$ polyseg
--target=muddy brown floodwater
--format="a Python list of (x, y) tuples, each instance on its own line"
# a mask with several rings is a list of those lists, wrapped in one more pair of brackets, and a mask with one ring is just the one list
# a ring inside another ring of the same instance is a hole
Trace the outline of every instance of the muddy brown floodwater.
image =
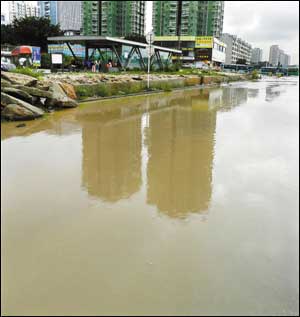
[(298, 80), (289, 78), (230, 84), (219, 88), (197, 89), (102, 101), (86, 104), (77, 109), (55, 113), (44, 119), (26, 123), (26, 127), (16, 128), (17, 123), (3, 123), (1, 132), (2, 260), (2, 315), (9, 315), (236, 315), (299, 315), (299, 135), (299, 109)]

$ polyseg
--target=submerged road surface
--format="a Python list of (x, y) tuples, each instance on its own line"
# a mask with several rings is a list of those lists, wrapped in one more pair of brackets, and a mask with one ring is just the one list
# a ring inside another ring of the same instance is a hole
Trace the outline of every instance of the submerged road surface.
[(2, 315), (206, 315), (299, 315), (299, 107), (298, 82), (294, 79), (269, 79), (259, 82), (236, 83), (218, 88), (193, 89), (152, 95), (109, 100), (86, 104), (77, 109), (55, 113), (44, 119), (26, 123), (26, 127), (16, 128), (17, 123), (3, 123), (1, 132), (2, 262)]

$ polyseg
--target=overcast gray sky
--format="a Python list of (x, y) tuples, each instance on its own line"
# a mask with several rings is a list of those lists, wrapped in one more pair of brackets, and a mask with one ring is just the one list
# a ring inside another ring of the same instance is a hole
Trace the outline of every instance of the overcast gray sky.
[[(269, 55), (269, 49), (271, 45), (278, 44), (287, 54), (291, 55), (291, 63), (299, 64), (299, 1), (225, 1), (224, 26), (223, 31), (229, 33), (235, 34), (247, 41), (254, 47), (259, 47), (263, 49), (263, 59), (268, 61)], [(147, 1), (147, 31), (151, 26), (151, 15), (152, 1)]]
[[(247, 41), (254, 47), (259, 47), (263, 49), (263, 58), (268, 61), (269, 53), (269, 47), (274, 44), (278, 44), (285, 52), (291, 55), (291, 62), (294, 64), (299, 64), (299, 1), (225, 1), (224, 32), (235, 34)], [(147, 1), (146, 30), (151, 29), (152, 19), (152, 1)], [(1, 1), (1, 8), (2, 11), (2, 4), (8, 1)], [(36, 3), (36, 1), (29, 1), (32, 3)]]
[(291, 55), (293, 64), (299, 64), (299, 1), (225, 1), (224, 32), (236, 34), (246, 40), (254, 46), (259, 47), (263, 49), (263, 57), (267, 60), (269, 56), (269, 47), (274, 44), (278, 44), (285, 52)]

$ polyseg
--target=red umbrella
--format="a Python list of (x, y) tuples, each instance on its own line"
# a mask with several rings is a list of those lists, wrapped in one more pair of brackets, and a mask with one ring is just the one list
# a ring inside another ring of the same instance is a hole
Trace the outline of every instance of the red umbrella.
[(32, 50), (30, 46), (19, 46), (15, 48), (12, 52), (12, 56), (16, 56), (22, 54), (31, 54), (32, 52)]

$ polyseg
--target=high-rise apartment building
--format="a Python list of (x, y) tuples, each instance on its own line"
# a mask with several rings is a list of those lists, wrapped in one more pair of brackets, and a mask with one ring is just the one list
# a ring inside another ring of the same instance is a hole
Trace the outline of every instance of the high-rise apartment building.
[(92, 35), (111, 36), (122, 37), (130, 35), (137, 35), (139, 36), (144, 35), (145, 19), (145, 1), (82, 1), (82, 35)]
[(40, 16), (40, 12), (38, 7), (30, 4), (29, 5), (28, 1), (9, 1), (8, 7), (9, 13), (9, 22), (11, 23), (15, 20), (13, 19), (18, 19), (23, 18), (29, 16), (33, 16), (37, 17)]
[(224, 1), (199, 1), (199, 34), (206, 36), (213, 36), (217, 38), (220, 38), (223, 31), (224, 11)]
[(278, 61), (280, 65), (284, 65), (285, 61), (285, 54), (283, 50), (281, 49), (279, 49), (279, 54)]
[(60, 26), (61, 30), (65, 31), (68, 30), (80, 31), (81, 27), (81, 1), (57, 1), (57, 19)]
[(281, 49), (280, 49), (278, 45), (272, 45), (270, 48), (269, 59), (269, 63), (274, 67), (279, 65), (283, 66), (287, 66), (290, 65), (290, 56), (287, 54)]
[(252, 51), (251, 59), (251, 63), (256, 64), (257, 64), (262, 61), (262, 56), (263, 50), (259, 48), (254, 48)]
[(41, 16), (48, 17), (53, 25), (59, 24), (62, 31), (69, 30), (80, 31), (81, 25), (81, 1), (37, 1), (40, 8)]
[(224, 1), (153, 1), (153, 28), (156, 36), (176, 36), (180, 35), (185, 36), (212, 36), (218, 38), (220, 37), (223, 29), (224, 5)]
[(4, 24), (2, 25), (7, 25), (8, 23), (7, 15), (5, 13), (1, 13), (1, 25)]
[(49, 18), (52, 24), (55, 25), (58, 23), (57, 12), (57, 1), (38, 1), (38, 5), (40, 9), (40, 13), (42, 17), (44, 17)]
[(270, 48), (269, 59), (269, 63), (274, 66), (277, 66), (279, 61), (279, 53), (280, 55), (279, 46), (277, 45), (272, 45)]
[(226, 55), (226, 59), (225, 63), (228, 64), (236, 64), (240, 61), (242, 60), (246, 62), (246, 64), (250, 64), (252, 49), (251, 45), (244, 40), (240, 38), (235, 35), (224, 33), (221, 37), (221, 41), (225, 43), (227, 46)]
[(280, 55), (279, 61), (281, 66), (289, 66), (290, 64), (290, 56), (287, 54), (283, 52)]

